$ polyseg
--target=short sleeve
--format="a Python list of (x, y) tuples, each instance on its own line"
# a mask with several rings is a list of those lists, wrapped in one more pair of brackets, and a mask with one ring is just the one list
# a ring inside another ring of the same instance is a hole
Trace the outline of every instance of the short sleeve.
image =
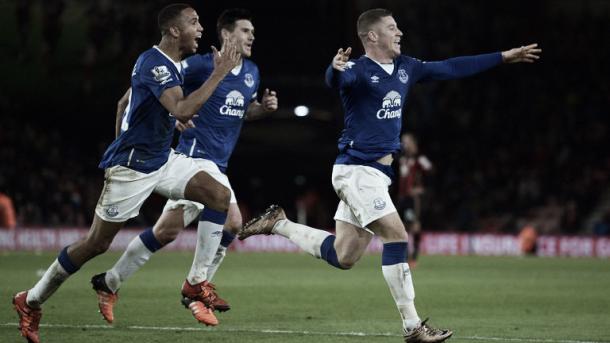
[(150, 59), (145, 60), (140, 68), (140, 82), (153, 93), (157, 99), (161, 97), (162, 93), (167, 89), (182, 85), (181, 77), (177, 72), (175, 66), (171, 65), (171, 62), (164, 60), (158, 60), (148, 58)]

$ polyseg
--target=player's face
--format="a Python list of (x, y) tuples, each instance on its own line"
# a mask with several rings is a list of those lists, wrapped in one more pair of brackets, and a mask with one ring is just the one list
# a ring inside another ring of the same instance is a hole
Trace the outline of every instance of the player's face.
[(254, 39), (254, 27), (250, 20), (241, 19), (236, 21), (233, 31), (229, 33), (229, 39), (236, 43), (238, 52), (243, 56), (249, 58), (252, 54), (252, 47)]
[(195, 10), (191, 8), (187, 8), (182, 11), (182, 16), (179, 27), (180, 31), (180, 36), (179, 38), (181, 50), (187, 53), (195, 53), (197, 49), (198, 45), (198, 41), (202, 36), (203, 28), (199, 22), (199, 18)]
[(398, 27), (396, 22), (392, 16), (382, 17), (375, 30), (378, 36), (378, 44), (382, 51), (386, 53), (388, 57), (393, 59), (401, 54), (401, 47), (400, 42), (403, 35), (402, 31)]

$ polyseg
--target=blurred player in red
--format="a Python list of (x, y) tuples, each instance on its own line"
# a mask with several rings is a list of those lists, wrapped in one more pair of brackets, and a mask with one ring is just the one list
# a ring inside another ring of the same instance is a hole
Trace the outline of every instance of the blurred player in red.
[(413, 238), (413, 247), (411, 256), (409, 256), (409, 264), (413, 269), (416, 265), (421, 239), (421, 220), (420, 222), (422, 197), (425, 192), (424, 179), (424, 175), (432, 172), (433, 166), (430, 160), (424, 155), (419, 153), (417, 138), (412, 134), (406, 133), (401, 136), (401, 144), (402, 150), (398, 165), (399, 179), (397, 197), (398, 211), (407, 230)]

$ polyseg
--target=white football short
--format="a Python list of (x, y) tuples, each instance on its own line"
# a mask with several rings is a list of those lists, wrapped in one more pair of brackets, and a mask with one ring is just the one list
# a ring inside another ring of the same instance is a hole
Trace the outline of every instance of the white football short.
[(391, 184), (391, 179), (384, 173), (372, 167), (359, 165), (334, 165), (332, 175), (332, 184), (340, 200), (334, 219), (346, 222), (365, 229), (368, 224), (391, 213), (397, 211), (390, 196), (388, 188)]
[[(204, 205), (200, 203), (184, 199), (178, 200), (173, 200), (169, 199), (166, 203), (163, 211), (173, 210), (179, 207), (183, 207), (184, 221), (184, 226), (188, 225), (197, 218), (204, 207)], [(220, 171), (217, 165), (213, 161), (197, 158), (194, 160), (198, 168), (206, 172), (216, 180), (231, 191), (231, 196), (230, 203), (234, 204), (237, 203), (235, 194), (226, 175)]]
[(114, 166), (105, 170), (105, 179), (104, 186), (95, 210), (96, 214), (105, 221), (112, 222), (124, 222), (129, 219), (137, 216), (142, 205), (153, 191), (170, 199), (183, 199), (186, 186), (188, 182), (200, 169), (193, 159), (184, 155), (175, 153), (172, 149), (169, 155), (168, 160), (162, 167), (155, 171), (147, 174), (122, 166)]

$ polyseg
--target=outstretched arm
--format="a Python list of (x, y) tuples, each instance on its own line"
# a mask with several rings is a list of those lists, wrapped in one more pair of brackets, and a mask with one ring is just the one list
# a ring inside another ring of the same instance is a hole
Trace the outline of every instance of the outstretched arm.
[(159, 100), (168, 111), (178, 120), (182, 122), (186, 122), (192, 118), (195, 114), (213, 93), (219, 84), (225, 77), (239, 62), (240, 56), (234, 43), (225, 40), (222, 50), (220, 52), (214, 47), (212, 47), (214, 58), (214, 69), (206, 81), (196, 90), (185, 98), (181, 87), (178, 86), (167, 89), (163, 92)]
[(253, 101), (249, 106), (246, 113), (246, 120), (254, 120), (262, 118), (272, 112), (276, 111), (278, 108), (278, 104), (277, 93), (268, 89), (265, 89), (261, 102)]
[(458, 57), (436, 62), (423, 62), (419, 80), (423, 81), (432, 80), (441, 80), (461, 78), (477, 74), (502, 63), (513, 63), (524, 62), (531, 63), (538, 59), (542, 49), (537, 49), (537, 44), (530, 45), (512, 49), (502, 52), (470, 56), (466, 56)]
[(127, 107), (129, 103), (129, 99), (131, 92), (131, 87), (130, 87), (121, 98), (118, 102), (117, 105), (116, 119), (115, 126), (115, 138), (118, 137), (121, 131), (121, 125), (123, 116)]

